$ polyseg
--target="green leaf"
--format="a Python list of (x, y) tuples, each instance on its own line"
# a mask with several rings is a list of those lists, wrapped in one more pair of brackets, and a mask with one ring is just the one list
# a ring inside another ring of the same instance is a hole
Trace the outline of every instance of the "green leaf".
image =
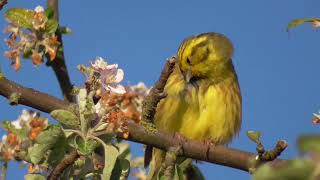
[(302, 180), (306, 180), (311, 179), (314, 168), (314, 167), (310, 161), (299, 159), (295, 159), (297, 160), (291, 160), (285, 165), (280, 167), (274, 168), (266, 164), (259, 167), (253, 175), (253, 180)]
[(105, 164), (103, 171), (102, 180), (109, 180), (111, 178), (112, 172), (116, 164), (117, 158), (119, 154), (119, 152), (117, 148), (112, 145), (110, 145), (104, 144), (105, 160), (104, 164)]
[(41, 144), (52, 144), (56, 143), (59, 139), (59, 138), (63, 136), (64, 134), (60, 126), (56, 125), (52, 125), (44, 131), (40, 133), (36, 139), (36, 143)]
[(54, 15), (54, 11), (53, 8), (49, 7), (45, 10), (45, 14), (48, 19), (52, 19)]
[(76, 142), (77, 143), (76, 145), (79, 152), (83, 155), (89, 155), (98, 147), (99, 143), (94, 140), (90, 139), (86, 140), (86, 141), (81, 138), (78, 138)]
[(68, 126), (75, 127), (79, 125), (79, 120), (77, 116), (72, 112), (66, 110), (60, 109), (59, 110), (55, 110), (50, 113), (51, 116), (55, 119), (59, 121), (59, 122)]
[(301, 152), (315, 152), (320, 153), (320, 134), (311, 134), (309, 135), (303, 135), (299, 137), (297, 141), (298, 147)]
[(58, 24), (59, 25), (57, 21), (54, 19), (50, 19), (46, 22), (45, 29), (45, 30), (47, 33), (54, 34), (58, 28)]
[(48, 162), (52, 168), (59, 164), (64, 157), (68, 150), (69, 150), (67, 142), (65, 137), (63, 136), (61, 136), (53, 146), (48, 158)]
[(119, 149), (119, 159), (125, 159), (130, 160), (131, 158), (131, 154), (130, 145), (127, 143), (120, 143), (116, 145)]
[(72, 31), (69, 27), (63, 26), (61, 27), (60, 25), (59, 30), (61, 34), (71, 34), (72, 32)]
[(17, 26), (24, 28), (32, 29), (33, 27), (32, 23), (34, 14), (34, 11), (32, 10), (20, 8), (13, 8), (6, 11), (5, 16), (8, 22), (15, 24)]
[(46, 180), (46, 179), (43, 175), (39, 174), (28, 174), (24, 176), (24, 179), (27, 180)]
[(293, 28), (298, 26), (306, 22), (320, 21), (320, 18), (298, 18), (300, 19), (296, 19), (292, 20), (288, 23), (287, 30), (288, 31)]
[(129, 160), (125, 159), (120, 159), (119, 162), (120, 160), (121, 170), (121, 174), (119, 179), (122, 180), (127, 180), (128, 177), (130, 172), (130, 164)]
[(176, 166), (175, 164), (175, 170), (173, 179), (176, 180), (183, 180), (184, 178), (184, 176), (182, 171), (177, 164)]
[(256, 143), (259, 143), (260, 141), (261, 133), (258, 131), (247, 131), (247, 135), (250, 140)]
[(41, 162), (41, 161), (44, 157), (46, 153), (51, 147), (46, 144), (34, 144), (31, 148), (28, 154), (29, 154), (31, 161), (33, 164), (37, 164)]

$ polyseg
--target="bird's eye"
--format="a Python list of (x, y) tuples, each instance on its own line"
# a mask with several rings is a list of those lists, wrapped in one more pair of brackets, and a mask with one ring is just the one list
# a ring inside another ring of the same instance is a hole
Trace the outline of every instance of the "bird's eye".
[(189, 65), (191, 65), (191, 62), (189, 56), (186, 60)]

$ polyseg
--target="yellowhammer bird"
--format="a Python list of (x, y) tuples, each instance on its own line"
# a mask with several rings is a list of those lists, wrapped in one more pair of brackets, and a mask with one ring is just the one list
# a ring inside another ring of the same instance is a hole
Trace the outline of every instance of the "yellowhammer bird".
[[(237, 76), (231, 59), (233, 52), (233, 46), (229, 39), (221, 34), (211, 32), (192, 36), (184, 40), (180, 46), (177, 55), (178, 61), (173, 72), (169, 78), (165, 87), (165, 91), (168, 95), (165, 99), (161, 100), (158, 105), (155, 117), (155, 124), (157, 128), (162, 131), (172, 133), (176, 132), (188, 139), (204, 141), (210, 141), (215, 144), (227, 144), (239, 131), (241, 124), (241, 116), (242, 112), (241, 105), (241, 95)], [(164, 152), (158, 149), (154, 149), (148, 179), (155, 179), (158, 173), (165, 156)]]

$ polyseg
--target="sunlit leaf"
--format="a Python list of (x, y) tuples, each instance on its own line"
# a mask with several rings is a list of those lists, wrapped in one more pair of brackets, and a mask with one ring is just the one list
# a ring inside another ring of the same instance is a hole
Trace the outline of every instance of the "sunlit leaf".
[(30, 149), (28, 154), (29, 154), (31, 161), (33, 164), (37, 164), (41, 162), (41, 161), (44, 157), (45, 156), (47, 151), (52, 147), (45, 144), (34, 144), (32, 148)]
[(297, 141), (298, 147), (301, 152), (316, 152), (320, 153), (320, 134), (314, 134), (312, 135), (303, 135), (299, 137)]
[(256, 143), (259, 143), (260, 142), (260, 138), (261, 134), (259, 131), (247, 131), (247, 135), (250, 140)]
[(105, 143), (104, 148), (105, 159), (104, 163), (105, 163), (102, 176), (102, 180), (109, 180), (111, 178), (112, 172), (115, 166), (119, 152), (117, 148), (111, 145), (106, 145)]
[(39, 144), (53, 144), (57, 142), (59, 138), (60, 137), (64, 135), (60, 126), (56, 125), (52, 125), (44, 131), (40, 133), (36, 139), (36, 142)]
[(58, 28), (60, 29), (59, 30), (61, 34), (71, 34), (72, 32), (72, 31), (69, 27), (63, 26)]
[(43, 175), (39, 174), (28, 174), (24, 176), (24, 179), (27, 180), (46, 180), (46, 179)]
[(117, 144), (118, 149), (119, 147), (119, 159), (125, 159), (129, 160), (131, 159), (131, 155), (130, 146), (128, 143), (119, 143), (120, 144)]
[(50, 113), (51, 116), (55, 119), (59, 121), (59, 122), (68, 126), (75, 127), (79, 125), (79, 120), (77, 116), (72, 112), (66, 110), (60, 109), (59, 110), (55, 110)]
[(173, 179), (176, 180), (184, 180), (184, 176), (182, 171), (178, 165), (175, 165), (175, 170)]
[(5, 16), (7, 20), (7, 21), (20, 27), (32, 29), (33, 25), (32, 23), (34, 14), (34, 11), (32, 10), (20, 8), (13, 8), (6, 11)]

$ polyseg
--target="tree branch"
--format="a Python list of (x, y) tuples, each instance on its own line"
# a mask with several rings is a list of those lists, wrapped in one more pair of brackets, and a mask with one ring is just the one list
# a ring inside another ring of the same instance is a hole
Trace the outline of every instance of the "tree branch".
[[(182, 152), (181, 156), (192, 158), (192, 159), (204, 161), (229, 167), (249, 172), (251, 161), (255, 159), (257, 155), (256, 154), (219, 145), (217, 146), (211, 145), (207, 156), (208, 147), (201, 142), (190, 140), (183, 140), (180, 138), (173, 137), (173, 135), (161, 132), (149, 132), (144, 128), (138, 124), (131, 121), (128, 123), (129, 131), (129, 137), (127, 140), (139, 143), (153, 146), (157, 148), (162, 149), (167, 151), (170, 147), (181, 146), (182, 148)], [(276, 159), (267, 163), (274, 165), (279, 165), (286, 164), (287, 160)], [(124, 138), (119, 132), (118, 136)]]
[[(174, 137), (173, 135), (161, 132), (148, 132), (144, 127), (134, 122), (128, 121), (129, 137), (124, 137), (122, 133), (117, 134), (119, 137), (127, 140), (153, 146), (160, 149), (166, 150), (170, 147), (180, 145), (183, 151), (181, 155), (187, 157), (194, 159), (222, 165), (245, 171), (249, 171), (250, 165), (250, 161), (255, 160), (256, 154), (222, 146), (211, 146), (207, 155), (208, 148), (203, 143), (190, 140), (181, 140), (181, 138)], [(53, 110), (58, 109), (65, 109), (72, 105), (64, 101), (58, 99), (47, 94), (28, 88), (19, 85), (2, 77), (0, 80), (0, 95), (1, 95), (7, 98), (13, 93), (20, 93), (20, 98), (18, 102), (20, 104), (26, 105), (44, 112), (49, 113)], [(276, 159), (272, 161), (266, 162), (277, 166), (284, 164), (288, 161), (285, 160)]]
[[(64, 97), (64, 99), (70, 102), (74, 102), (74, 98), (72, 94), (73, 85), (71, 83), (67, 68), (65, 62), (65, 58), (63, 49), (63, 45), (62, 36), (59, 30), (56, 33), (57, 38), (60, 43), (60, 47), (58, 51), (57, 52), (56, 58), (53, 60), (48, 59), (48, 61), (47, 65), (51, 66), (54, 71), (57, 78)], [(48, 7), (52, 8), (54, 12), (54, 17), (59, 23), (59, 15), (58, 0), (48, 0), (47, 3)]]
[(0, 95), (5, 97), (9, 99), (11, 95), (15, 93), (19, 96), (17, 104), (20, 104), (28, 106), (39, 110), (45, 112), (49, 113), (54, 110), (59, 109), (67, 109), (71, 104), (44, 93), (35, 90), (30, 88), (24, 87), (15, 83), (15, 82), (11, 81), (4, 77), (0, 77)]
[(52, 171), (48, 177), (47, 180), (57, 180), (66, 168), (73, 164), (80, 156), (79, 153), (75, 150), (74, 150), (63, 159)]

